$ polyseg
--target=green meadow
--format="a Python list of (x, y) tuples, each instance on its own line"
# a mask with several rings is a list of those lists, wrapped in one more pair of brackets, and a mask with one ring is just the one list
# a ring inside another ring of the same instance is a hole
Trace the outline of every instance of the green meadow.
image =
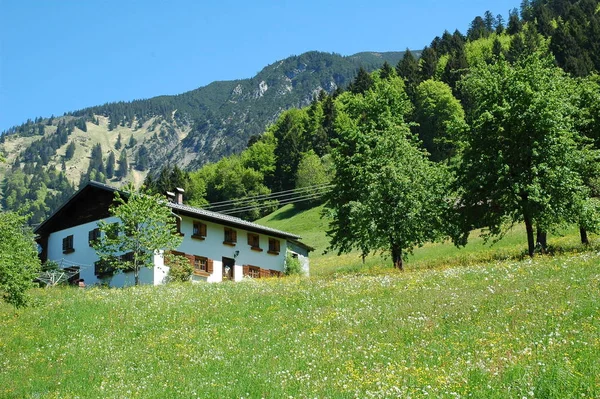
[(364, 265), (356, 253), (347, 255), (322, 254), (326, 242), (318, 209), (299, 212), (289, 207), (260, 222), (301, 234), (307, 243), (317, 248), (312, 257), (311, 277), (256, 280), (217, 284), (180, 284), (122, 289), (76, 288), (39, 289), (32, 292), (33, 306), (19, 311), (0, 303), (0, 398), (372, 398), (599, 398), (600, 390), (600, 247), (580, 248), (574, 228), (548, 239), (555, 256), (524, 257), (524, 233), (518, 226), (493, 247), (475, 237), (465, 249), (456, 249), (449, 243), (431, 244), (416, 250), (403, 273), (391, 269), (389, 260), (378, 256), (366, 258)]

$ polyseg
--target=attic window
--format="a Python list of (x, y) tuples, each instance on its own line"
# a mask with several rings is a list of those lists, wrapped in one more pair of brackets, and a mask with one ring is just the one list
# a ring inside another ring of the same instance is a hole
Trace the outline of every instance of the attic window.
[(198, 221), (194, 221), (193, 224), (193, 231), (192, 238), (197, 239), (204, 240), (207, 234), (207, 228), (206, 224), (203, 223)]
[(274, 238), (269, 238), (269, 248), (268, 253), (278, 255), (280, 251), (280, 241)]
[(228, 245), (235, 246), (237, 241), (237, 234), (236, 230), (226, 227), (224, 229), (224, 240), (223, 244)]
[(68, 235), (70, 236), (64, 237), (62, 242), (63, 254), (66, 254), (74, 252), (73, 239), (73, 235)]
[(259, 251), (263, 251), (260, 247), (260, 242), (259, 235), (254, 233), (247, 233), (248, 241), (248, 245), (250, 246), (252, 250)]

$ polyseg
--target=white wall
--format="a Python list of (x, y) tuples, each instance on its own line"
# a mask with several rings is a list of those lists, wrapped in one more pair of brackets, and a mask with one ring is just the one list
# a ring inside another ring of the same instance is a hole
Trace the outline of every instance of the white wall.
[[(181, 231), (184, 235), (182, 243), (178, 250), (187, 254), (202, 256), (213, 260), (213, 273), (206, 281), (213, 282), (222, 281), (222, 257), (235, 259), (234, 276), (234, 281), (240, 281), (243, 276), (243, 265), (251, 265), (283, 272), (286, 249), (286, 240), (259, 233), (259, 245), (263, 252), (253, 251), (248, 244), (247, 231), (237, 228), (237, 242), (235, 246), (224, 245), (224, 226), (219, 224), (189, 217), (182, 215)], [(207, 234), (205, 240), (200, 240), (192, 238), (194, 219), (207, 225)], [(269, 237), (275, 238), (280, 241), (280, 251), (278, 255), (268, 254), (268, 243)], [(238, 256), (234, 254), (239, 251)]]
[[(235, 259), (234, 280), (239, 282), (243, 277), (243, 265), (251, 265), (283, 272), (287, 243), (285, 239), (274, 237), (280, 241), (280, 251), (278, 255), (268, 254), (268, 245), (269, 235), (259, 234), (259, 242), (262, 252), (252, 250), (248, 244), (247, 231), (237, 228), (237, 242), (235, 246), (224, 245), (224, 226), (219, 224), (182, 216), (181, 231), (184, 235), (182, 245), (176, 250), (187, 254), (202, 256), (213, 260), (213, 273), (205, 280), (209, 282), (222, 282), (222, 257)], [(112, 286), (119, 287), (135, 284), (133, 273), (118, 273), (110, 278), (98, 279), (94, 273), (94, 264), (98, 259), (94, 249), (88, 245), (88, 232), (97, 227), (97, 221), (84, 224), (52, 233), (48, 239), (48, 259), (57, 262), (64, 267), (80, 265), (80, 277), (85, 280), (86, 286), (101, 283), (108, 283)], [(164, 282), (169, 268), (164, 265), (162, 254), (155, 256), (155, 269), (142, 268), (140, 272), (140, 284), (160, 284)], [(205, 240), (192, 239), (194, 219), (207, 224), (207, 234)], [(75, 251), (69, 254), (63, 254), (62, 247), (62, 239), (73, 234), (73, 246)], [(115, 222), (119, 219), (112, 217), (105, 219), (106, 222)], [(195, 276), (194, 280), (203, 280)]]
[[(97, 221), (88, 223), (51, 233), (48, 239), (48, 259), (57, 262), (61, 267), (80, 266), (80, 278), (83, 278), (87, 286), (95, 284), (107, 283), (111, 286), (118, 287), (132, 285), (135, 283), (133, 272), (125, 273), (120, 272), (111, 277), (107, 277), (99, 280), (94, 273), (94, 263), (99, 259), (94, 249), (90, 247), (88, 242), (89, 232), (97, 227)], [(154, 284), (154, 270), (145, 267), (140, 270), (140, 284)], [(66, 254), (63, 253), (62, 246), (62, 239), (73, 234), (73, 244), (74, 252)], [(117, 218), (111, 217), (103, 220), (109, 223), (118, 221)]]

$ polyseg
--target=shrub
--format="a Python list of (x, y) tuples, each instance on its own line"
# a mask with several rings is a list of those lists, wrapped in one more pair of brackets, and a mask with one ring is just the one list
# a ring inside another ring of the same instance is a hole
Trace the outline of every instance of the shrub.
[(285, 260), (285, 275), (302, 275), (303, 271), (302, 266), (300, 260), (296, 257), (293, 256), (291, 252), (287, 252)]
[(179, 255), (167, 254), (165, 257), (165, 265), (170, 267), (168, 278), (168, 282), (185, 282), (190, 280), (193, 270), (192, 266), (187, 258)]

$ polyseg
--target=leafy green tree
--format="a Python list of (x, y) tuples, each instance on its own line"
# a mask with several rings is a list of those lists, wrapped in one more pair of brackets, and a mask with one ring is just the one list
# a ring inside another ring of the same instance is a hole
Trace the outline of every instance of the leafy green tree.
[(274, 186), (276, 191), (283, 191), (295, 188), (295, 180), (298, 166), (303, 152), (307, 150), (306, 139), (306, 129), (308, 122), (308, 116), (305, 110), (292, 109), (283, 113), (272, 129), (274, 136), (277, 141), (277, 145), (275, 149), (275, 157)]
[(389, 251), (395, 268), (403, 269), (403, 258), (415, 247), (441, 236), (447, 182), (448, 178), (443, 167), (428, 160), (426, 154), (418, 148), (404, 117), (412, 108), (401, 79), (395, 78), (388, 81), (376, 80), (373, 89), (361, 96), (356, 96), (346, 93), (338, 98), (339, 115), (336, 124), (340, 140), (331, 152), (335, 168), (334, 187), (326, 197), (331, 219), (328, 234), (331, 238), (330, 249), (335, 249), (340, 253), (350, 252), (354, 248), (359, 249), (363, 255), (376, 251)]
[(40, 268), (40, 261), (38, 257), (34, 240), (34, 236), (30, 229), (26, 226), (26, 218), (15, 213), (11, 212), (0, 212), (0, 298), (18, 308), (26, 306), (28, 302), (26, 291), (33, 286), (33, 282)]
[(534, 225), (543, 233), (564, 222), (576, 222), (581, 204), (586, 200), (588, 192), (580, 175), (578, 165), (582, 156), (577, 141), (577, 137), (571, 117), (572, 107), (569, 94), (573, 89), (571, 82), (560, 69), (553, 65), (553, 59), (536, 53), (513, 66), (502, 60), (495, 64), (477, 66), (465, 79), (462, 87), (473, 106), (468, 118), (471, 128), (464, 137), (465, 147), (457, 175), (462, 192), (460, 205), (464, 217), (463, 232), (459, 242), (465, 243), (470, 229), (474, 227), (486, 227), (488, 235), (497, 236), (503, 234), (508, 226), (518, 222), (525, 222), (529, 255), (534, 256)]
[[(98, 224), (101, 234), (100, 238), (93, 243), (94, 248), (102, 261), (119, 270), (132, 270), (134, 274), (135, 285), (139, 285), (139, 273), (142, 267), (154, 268), (154, 256), (162, 250), (169, 251), (181, 245), (182, 238), (177, 232), (175, 216), (166, 204), (163, 196), (158, 194), (153, 196), (138, 192), (130, 186), (128, 192), (122, 196), (119, 192), (115, 192), (115, 204), (109, 208), (110, 215), (118, 219), (119, 223), (112, 223), (101, 221)], [(132, 254), (127, 257), (118, 257), (125, 254)]]
[(454, 153), (454, 146), (452, 143), (458, 133), (466, 128), (465, 115), (462, 107), (459, 101), (453, 96), (451, 88), (445, 83), (432, 80), (428, 80), (421, 83), (417, 88), (415, 106), (415, 121), (419, 124), (417, 130), (425, 148), (430, 154), (431, 160), (438, 162), (449, 158)]
[(312, 149), (308, 152), (304, 153), (298, 167), (296, 182), (296, 189), (302, 190), (299, 196), (307, 197), (305, 201), (296, 204), (297, 207), (310, 207), (315, 205), (322, 201), (321, 196), (326, 185), (331, 182), (332, 165), (330, 163), (330, 156), (326, 155), (322, 160)]

